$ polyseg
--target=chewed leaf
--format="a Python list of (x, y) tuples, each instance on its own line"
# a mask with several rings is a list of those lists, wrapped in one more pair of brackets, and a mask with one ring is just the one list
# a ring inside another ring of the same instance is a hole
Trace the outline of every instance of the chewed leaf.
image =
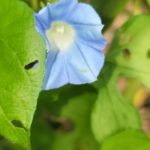
[(120, 68), (121, 72), (121, 74), (125, 75), (125, 76), (134, 78), (138, 80), (145, 85), (145, 86), (150, 87), (150, 77), (149, 79), (150, 71), (150, 44), (149, 40), (150, 38), (150, 27), (149, 29), (150, 23), (150, 17), (146, 15), (141, 15), (132, 18), (120, 29), (115, 38), (112, 45), (111, 51), (107, 58), (107, 62), (109, 62), (116, 65), (116, 67)]
[[(132, 105), (128, 104), (126, 97), (123, 96), (117, 88), (117, 81), (120, 76), (128, 77), (129, 78), (133, 78), (144, 85), (149, 88), (150, 86), (150, 59), (149, 55), (150, 43), (149, 41), (150, 37), (150, 17), (146, 15), (141, 15), (132, 18), (123, 25), (115, 37), (109, 54), (107, 55), (105, 66), (101, 74), (100, 79), (100, 89), (99, 97), (97, 100), (95, 107), (93, 111), (92, 120), (92, 124), (93, 130), (98, 141), (101, 142), (105, 139), (112, 135), (120, 130), (129, 129), (140, 129), (140, 122), (139, 115), (135, 109)], [(144, 35), (144, 38), (141, 37)]]
[(33, 12), (22, 2), (15, 0), (6, 0), (4, 1), (0, 1), (0, 14), (1, 18), (0, 29), (0, 50), (1, 54), (0, 63), (0, 121), (0, 134), (6, 138), (13, 143), (20, 145), (26, 149), (30, 149), (30, 140), (29, 142), (30, 134), (30, 128), (33, 116), (36, 106), (38, 95), (42, 87), (43, 80), (44, 76), (45, 60), (45, 50), (44, 43), (42, 39), (36, 31), (35, 27), (34, 22)]

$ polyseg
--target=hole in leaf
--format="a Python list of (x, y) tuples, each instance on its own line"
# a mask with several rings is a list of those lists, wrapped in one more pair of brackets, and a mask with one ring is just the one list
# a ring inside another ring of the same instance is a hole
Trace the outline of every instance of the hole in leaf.
[(147, 57), (150, 58), (150, 48), (147, 52)]
[(124, 48), (126, 49), (123, 49), (123, 53), (124, 57), (129, 58), (131, 54), (130, 50), (128, 48)]
[(55, 130), (59, 130), (62, 126), (63, 125), (59, 122), (57, 122), (51, 121), (50, 123), (51, 127)]
[(40, 61), (36, 60), (32, 62), (26, 65), (25, 66), (26, 71), (27, 70), (37, 67), (37, 66), (39, 62)]
[(45, 118), (46, 122), (50, 125), (50, 127), (56, 131), (65, 132), (65, 133), (70, 132), (74, 129), (74, 125), (72, 121), (69, 119), (62, 117), (58, 117), (51, 115), (46, 115)]
[(13, 120), (11, 121), (14, 126), (18, 128), (23, 128), (26, 132), (27, 130), (23, 125), (21, 122), (22, 121), (17, 120)]

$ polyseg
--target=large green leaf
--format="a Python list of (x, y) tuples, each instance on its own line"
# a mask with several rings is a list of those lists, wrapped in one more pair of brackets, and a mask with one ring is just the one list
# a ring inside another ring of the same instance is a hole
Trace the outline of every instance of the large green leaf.
[(111, 48), (110, 52), (107, 57), (105, 65), (100, 77), (99, 84), (100, 82), (100, 89), (99, 97), (96, 103), (95, 107), (93, 111), (92, 120), (93, 131), (94, 131), (96, 137), (100, 142), (112, 134), (120, 130), (131, 128), (136, 129), (140, 128), (139, 116), (137, 112), (133, 106), (127, 103), (127, 99), (121, 94), (117, 87), (117, 82), (120, 76), (126, 77), (133, 78), (137, 80), (146, 86), (150, 88), (150, 67), (149, 69), (150, 63), (150, 41), (149, 43), (150, 35), (150, 17), (145, 15), (140, 15), (142, 16), (137, 16), (130, 19), (119, 31), (116, 35)]
[(44, 75), (45, 57), (45, 51), (44, 42), (36, 31), (34, 21), (33, 12), (24, 3), (17, 0), (7, 0), (3, 1), (0, 1), (0, 16), (1, 20), (0, 27), (0, 51), (1, 55), (0, 64), (0, 134), (9, 140), (14, 143), (22, 146), (25, 148), (29, 149), (30, 144), (29, 139), (30, 134), (29, 132), (35, 109), (36, 109), (37, 99), (42, 86), (43, 79)]
[(106, 140), (103, 144), (101, 150), (146, 150), (150, 149), (150, 139), (142, 132), (141, 131), (127, 130), (128, 131), (124, 131), (116, 134)]
[(47, 92), (47, 93), (43, 92), (40, 97), (39, 102), (39, 107), (37, 112), (35, 116), (35, 120), (32, 127), (32, 135), (31, 137), (33, 146), (33, 150), (41, 150), (39, 149), (46, 150), (63, 150), (61, 149), (70, 150), (95, 150), (99, 149), (99, 145), (96, 141), (91, 130), (90, 121), (91, 111), (96, 98), (97, 93), (94, 89), (87, 86), (68, 86), (61, 89), (54, 91)]
[(121, 94), (118, 90), (116, 86), (116, 80), (119, 75), (120, 70), (116, 69), (116, 66), (106, 63), (104, 68), (102, 72), (101, 71), (100, 81), (99, 81), (101, 86), (99, 89), (99, 96), (95, 104), (92, 115), (92, 125), (93, 131), (95, 134), (96, 139), (100, 142), (101, 142), (111, 135), (120, 130), (131, 128), (136, 129), (140, 128), (140, 121), (139, 116), (135, 108), (130, 104), (128, 102)]
[(111, 50), (107, 58), (107, 62), (108, 62), (117, 66), (116, 67), (120, 69), (120, 75), (123, 75), (127, 77), (134, 78), (144, 84), (145, 86), (150, 87), (150, 77), (149, 79), (150, 73), (150, 41), (149, 43), (150, 35), (150, 27), (149, 29), (150, 23), (150, 16), (148, 15), (141, 15), (132, 18), (120, 29), (115, 38), (112, 45)]

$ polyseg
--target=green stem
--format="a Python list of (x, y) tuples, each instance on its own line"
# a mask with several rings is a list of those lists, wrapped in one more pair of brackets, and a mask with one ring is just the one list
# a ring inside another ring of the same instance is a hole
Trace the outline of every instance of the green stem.
[(30, 0), (30, 3), (32, 7), (34, 10), (38, 10), (39, 8), (39, 4), (38, 0)]

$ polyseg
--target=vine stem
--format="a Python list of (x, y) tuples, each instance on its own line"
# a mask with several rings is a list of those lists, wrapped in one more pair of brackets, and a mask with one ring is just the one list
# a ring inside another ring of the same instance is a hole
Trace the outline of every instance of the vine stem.
[(32, 7), (34, 10), (38, 10), (39, 6), (38, 0), (30, 0), (30, 3)]

